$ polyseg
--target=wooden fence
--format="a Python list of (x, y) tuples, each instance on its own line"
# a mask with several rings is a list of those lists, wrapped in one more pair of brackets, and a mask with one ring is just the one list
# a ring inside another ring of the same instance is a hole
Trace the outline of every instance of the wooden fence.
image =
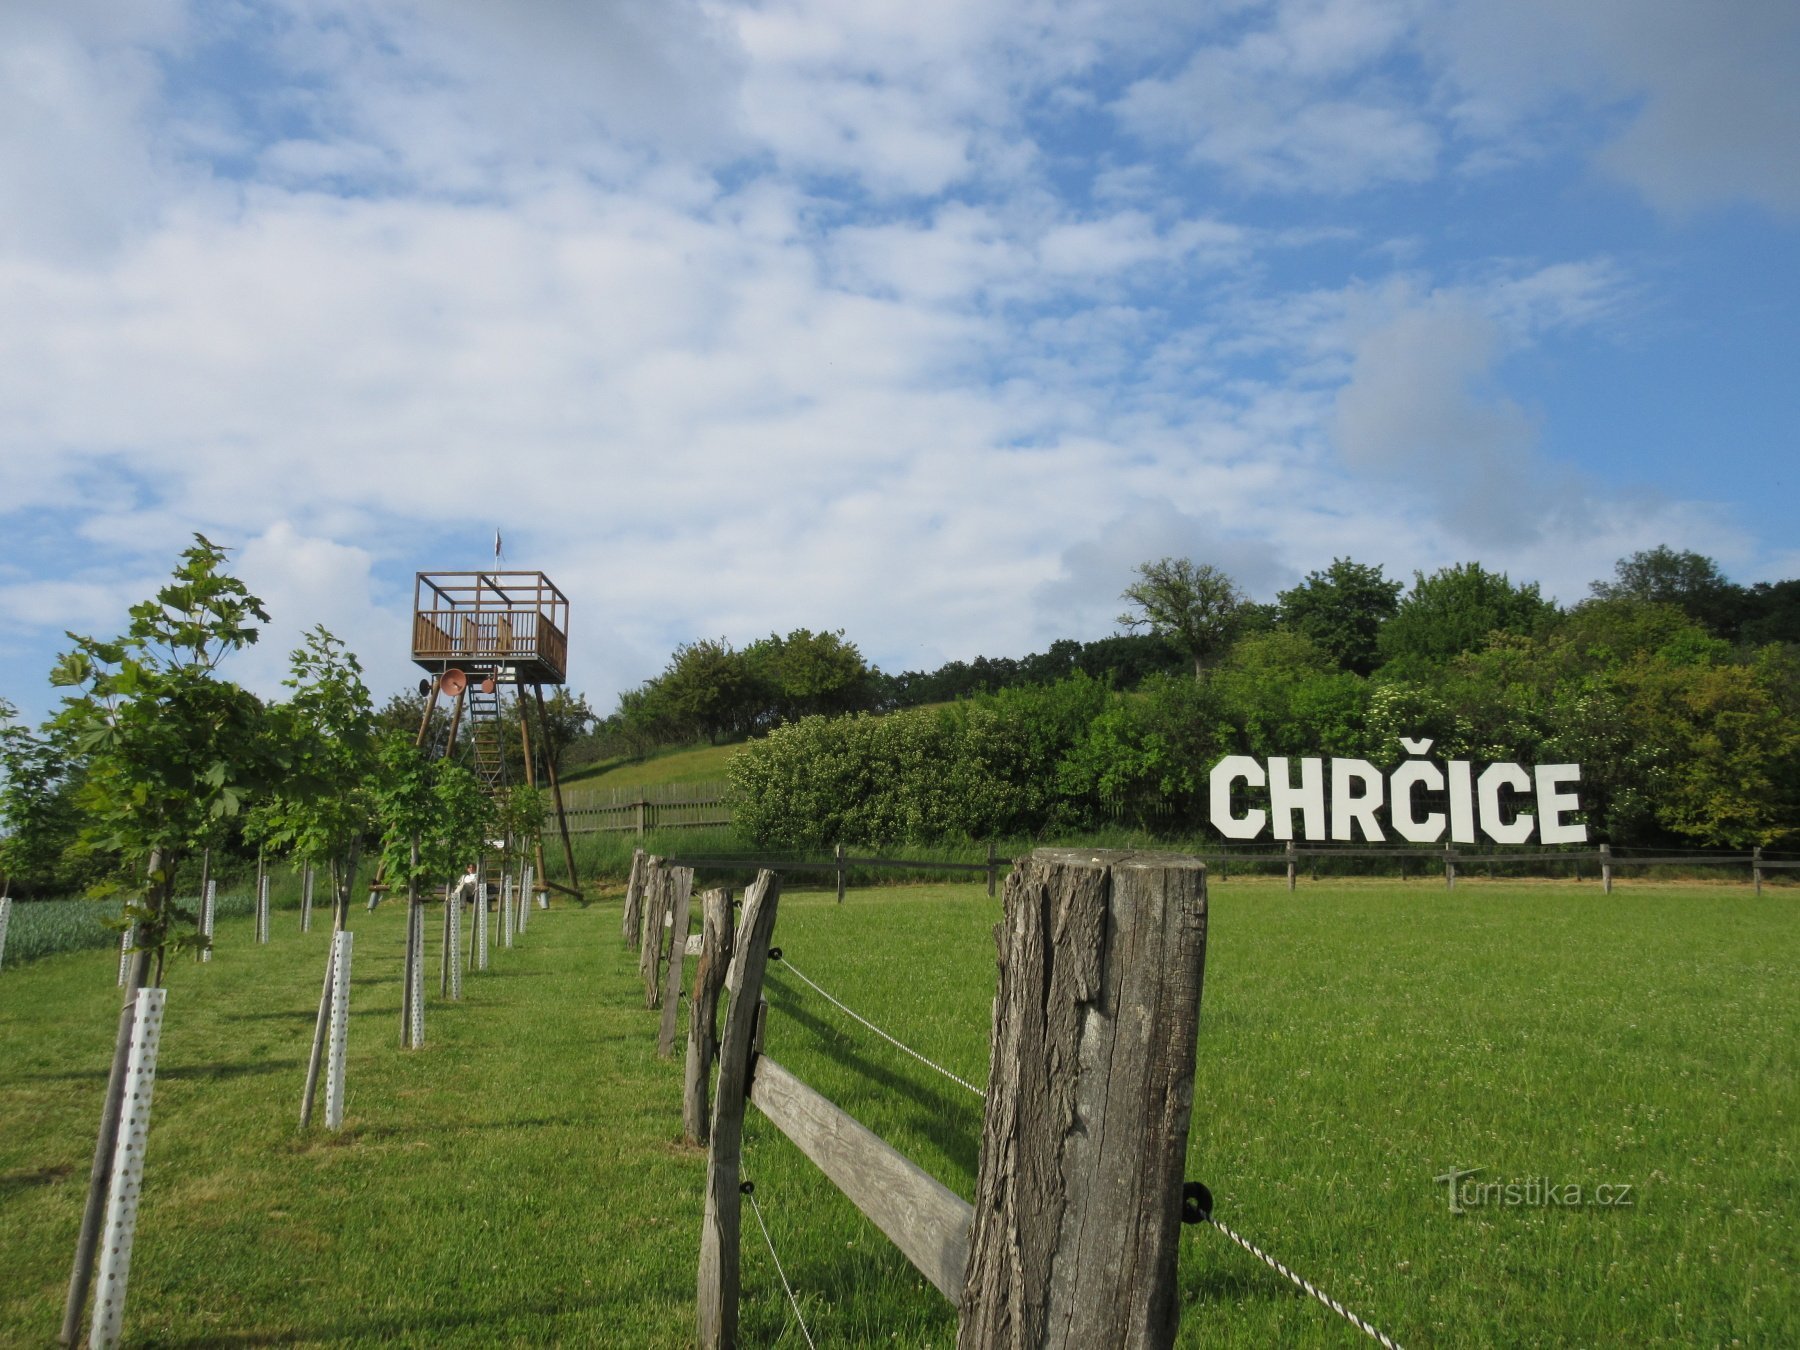
[(734, 818), (727, 794), (727, 785), (719, 781), (587, 790), (573, 789), (565, 792), (564, 811), (570, 833), (631, 833), (641, 837), (651, 830), (715, 828), (730, 827)]
[[(1235, 868), (1240, 875), (1284, 871), (1289, 889), (1295, 889), (1300, 873), (1309, 866), (1316, 881), (1320, 861), (1371, 860), (1394, 865), (1402, 879), (1441, 875), (1448, 889), (1461, 877), (1478, 871), (1496, 879), (1502, 872), (1574, 870), (1575, 879), (1594, 878), (1610, 894), (1617, 871), (1656, 868), (1694, 869), (1722, 867), (1742, 869), (1759, 896), (1767, 873), (1800, 870), (1800, 857), (1765, 857), (1761, 847), (1747, 852), (1617, 853), (1607, 844), (1584, 848), (1497, 849), (1373, 847), (1313, 846), (1290, 841), (1282, 847), (1209, 849), (1189, 854), (1214, 869), (1213, 880), (1228, 881)], [(990, 841), (985, 863), (852, 855), (840, 843), (830, 859), (776, 856), (771, 854), (685, 855), (664, 859), (665, 864), (742, 878), (765, 868), (780, 874), (830, 875), (835, 881), (838, 901), (842, 902), (854, 871), (910, 870), (984, 876), (989, 896), (995, 895), (998, 881), (1014, 864), (998, 855)]]
[[(746, 891), (741, 924), (733, 935), (725, 892), (708, 892), (693, 998), (684, 1121), (692, 1121), (709, 1060), (719, 1067), (706, 1138), (710, 1150), (696, 1289), (699, 1344), (706, 1350), (737, 1345), (741, 1138), (744, 1111), (752, 1104), (814, 1163), (959, 1310), (958, 1346), (1165, 1347), (1173, 1344), (1180, 1309), (1175, 1280), (1206, 931), (1206, 872), (1196, 859), (1166, 855), (1042, 849), (1016, 864), (1007, 884), (975, 1203), (963, 1199), (760, 1050), (768, 1006), (760, 995), (775, 929), (781, 881), (765, 868)], [(625, 905), (624, 937), (638, 937), (647, 1000), (662, 994), (661, 1053), (669, 1053), (683, 955), (696, 946), (687, 935), (691, 870), (638, 854)], [(730, 1009), (715, 1041), (710, 1024), (725, 951)]]

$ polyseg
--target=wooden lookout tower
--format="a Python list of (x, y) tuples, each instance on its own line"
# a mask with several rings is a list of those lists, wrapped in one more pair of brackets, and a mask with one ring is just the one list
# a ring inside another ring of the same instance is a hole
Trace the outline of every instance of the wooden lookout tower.
[[(543, 685), (563, 685), (567, 674), (568, 598), (541, 572), (495, 570), (416, 573), (411, 656), (429, 677), (420, 684), (426, 699), (418, 736), (419, 745), (441, 755), (454, 750), (460, 728), (467, 725), (476, 777), (497, 797), (510, 788), (503, 738), (502, 699), (505, 688), (514, 689), (526, 786), (538, 787), (535, 744), (549, 750)], [(544, 754), (544, 766), (568, 868), (569, 886), (546, 878), (540, 838), (536, 843), (538, 883), (579, 897), (577, 876), (553, 754)], [(441, 696), (451, 701), (446, 734), (432, 738), (433, 713)]]

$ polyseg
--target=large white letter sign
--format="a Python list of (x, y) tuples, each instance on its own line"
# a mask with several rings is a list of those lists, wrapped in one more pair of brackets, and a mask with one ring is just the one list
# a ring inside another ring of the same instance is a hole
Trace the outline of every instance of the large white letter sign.
[(1478, 777), (1477, 790), (1482, 830), (1496, 843), (1517, 844), (1529, 841), (1534, 823), (1532, 815), (1522, 811), (1510, 822), (1505, 821), (1499, 793), (1505, 786), (1523, 794), (1531, 789), (1531, 778), (1520, 765), (1507, 763), (1495, 763), (1489, 765)]
[(1560, 784), (1580, 782), (1580, 766), (1575, 764), (1536, 765), (1536, 784), (1540, 839), (1543, 844), (1576, 843), (1585, 842), (1588, 836), (1586, 824), (1564, 822), (1564, 816), (1580, 808), (1575, 793), (1556, 791)]
[(1444, 833), (1445, 817), (1440, 813), (1431, 813), (1421, 818), (1414, 815), (1414, 794), (1417, 787), (1424, 786), (1435, 791), (1441, 791), (1445, 784), (1444, 775), (1438, 766), (1428, 761), (1415, 759), (1405, 761), (1390, 775), (1392, 823), (1397, 833), (1410, 842), (1423, 844), (1435, 842)]
[(1301, 781), (1297, 788), (1292, 784), (1288, 769), (1289, 761), (1284, 757), (1271, 757), (1268, 762), (1270, 813), (1273, 823), (1273, 837), (1279, 841), (1294, 838), (1292, 820), (1293, 812), (1297, 807), (1302, 813), (1302, 837), (1309, 840), (1325, 838), (1325, 802), (1322, 758), (1300, 759)]
[[(1385, 842), (1385, 835), (1376, 819), (1376, 813), (1384, 803), (1383, 780), (1378, 770), (1365, 759), (1332, 759), (1331, 839), (1350, 843), (1354, 838), (1352, 825), (1359, 826), (1365, 839), (1372, 842)], [(1353, 791), (1353, 785), (1361, 784), (1362, 792)]]
[(1472, 766), (1467, 760), (1451, 760), (1447, 765), (1448, 772), (1451, 838), (1454, 843), (1475, 843), (1475, 813)]
[(1241, 818), (1232, 813), (1231, 793), (1234, 782), (1242, 778), (1250, 787), (1263, 787), (1267, 780), (1262, 766), (1249, 756), (1233, 755), (1222, 758), (1210, 774), (1210, 801), (1211, 823), (1226, 838), (1245, 840), (1253, 839), (1263, 830), (1267, 815), (1260, 809), (1249, 810)]

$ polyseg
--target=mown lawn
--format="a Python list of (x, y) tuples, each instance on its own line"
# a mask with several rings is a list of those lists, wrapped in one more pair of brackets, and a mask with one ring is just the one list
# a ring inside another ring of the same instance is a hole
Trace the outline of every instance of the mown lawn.
[[(1281, 886), (1241, 881), (1215, 884), (1189, 1174), (1213, 1188), (1221, 1217), (1406, 1344), (1800, 1344), (1794, 1217), (1800, 947), (1792, 898), (1729, 888), (1462, 885), (1452, 896), (1425, 884)], [(680, 1066), (660, 1062), (614, 902), (535, 915), (521, 946), (467, 981), (464, 1004), (431, 1003), (425, 1052), (397, 1049), (401, 914), (357, 912), (348, 1129), (299, 1139), (293, 1120), (327, 938), (278, 913), (276, 942), (257, 949), (246, 920), (223, 923), (215, 961), (174, 970), (127, 1323), (134, 1344), (688, 1345), (703, 1159), (679, 1143)], [(0, 1343), (46, 1344), (57, 1326), (117, 1005), (111, 952), (51, 957), (0, 977), (0, 1241), (10, 1275), (0, 1294)], [(996, 908), (975, 885), (854, 890), (841, 908), (824, 892), (789, 891), (777, 932), (789, 964), (961, 1077), (984, 1082)], [(949, 1345), (951, 1308), (753, 1111), (744, 1168), (819, 1345)], [(980, 1101), (860, 1029), (776, 963), (767, 1050), (966, 1196), (973, 1190)], [(1184, 1345), (1360, 1344), (1360, 1335), (1208, 1229), (1183, 1238)], [(1479, 1206), (1456, 1216), (1434, 1175), (1480, 1166), (1479, 1181), (1631, 1186), (1629, 1207)], [(802, 1344), (752, 1215), (746, 1210), (743, 1324), (746, 1344)]]

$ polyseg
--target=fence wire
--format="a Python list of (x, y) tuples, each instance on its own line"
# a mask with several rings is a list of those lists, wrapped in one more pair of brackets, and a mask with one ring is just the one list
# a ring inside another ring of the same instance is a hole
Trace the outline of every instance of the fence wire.
[[(1345, 1307), (1335, 1299), (1208, 1213), (1203, 1219), (1233, 1242), (1388, 1350), (1403, 1350), (1391, 1337)], [(896, 1038), (842, 1002), (806, 975), (783, 955), (780, 964), (815, 992), (851, 1018), (892, 1045), (976, 1096), (985, 1100), (986, 1092)], [(776, 1267), (809, 1347), (813, 1343), (800, 1316), (798, 1305), (776, 1258)], [(752, 1193), (749, 1197), (773, 1259), (776, 1253)]]
[(791, 1285), (780, 1262), (769, 1231), (752, 1188), (747, 1185), (743, 1192), (749, 1202), (766, 1244), (797, 1323), (810, 1350), (816, 1350), (816, 1346), (811, 1336)]
[(986, 1092), (896, 1038), (843, 1003), (808, 977), (784, 957), (781, 964), (822, 997), (847, 1015), (897, 1048), (984, 1101)]
[(1203, 1219), (1236, 1244), (1290, 1281), (1300, 1289), (1346, 1320), (1388, 1350), (1402, 1350), (1392, 1338), (1346, 1308), (1334, 1298), (1324, 1292), (1273, 1257), (1207, 1213)]

